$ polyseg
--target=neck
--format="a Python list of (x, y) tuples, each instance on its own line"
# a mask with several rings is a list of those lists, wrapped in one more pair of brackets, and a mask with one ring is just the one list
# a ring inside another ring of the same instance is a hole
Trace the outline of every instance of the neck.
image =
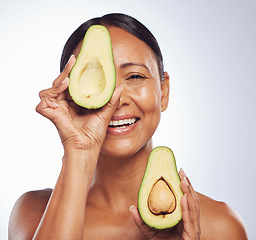
[(146, 145), (135, 154), (131, 156), (127, 157), (120, 158), (115, 158), (111, 156), (100, 155), (96, 170), (95, 176), (92, 188), (92, 192), (98, 195), (98, 198), (100, 194), (103, 202), (113, 209), (118, 211), (133, 204), (136, 204), (139, 187), (145, 171), (145, 169), (149, 155), (152, 150), (152, 139)]

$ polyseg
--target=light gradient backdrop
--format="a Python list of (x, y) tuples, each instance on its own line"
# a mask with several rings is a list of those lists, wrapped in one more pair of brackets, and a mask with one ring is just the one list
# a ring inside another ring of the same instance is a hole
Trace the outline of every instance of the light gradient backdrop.
[(224, 201), (239, 212), (245, 223), (250, 239), (256, 239), (255, 226), (255, 180), (256, 104), (256, 29), (256, 0), (217, 0), (213, 1), (197, 0), (164, 0), (96, 1), (76, 0), (68, 1), (0, 0), (0, 37), (1, 119), (0, 130), (1, 134), (0, 201), (0, 239), (7, 239), (7, 229), (10, 212), (17, 198), (26, 191), (54, 186), (61, 165), (62, 147), (55, 127), (47, 120), (37, 114), (34, 110), (39, 101), (38, 92), (43, 89), (48, 88), (59, 73), (59, 62), (62, 49), (69, 35), (83, 22), (90, 18), (112, 12), (120, 12), (130, 14), (142, 22), (151, 30), (158, 40), (164, 56), (165, 70), (169, 72), (171, 79), (170, 105), (162, 117), (162, 121), (154, 139), (155, 145), (165, 145), (171, 147), (176, 156), (178, 167), (182, 167), (190, 178), (196, 190), (218, 200)]

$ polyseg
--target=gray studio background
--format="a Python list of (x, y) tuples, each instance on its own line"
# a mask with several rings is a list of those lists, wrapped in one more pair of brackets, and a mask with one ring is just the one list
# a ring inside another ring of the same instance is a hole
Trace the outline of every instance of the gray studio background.
[(59, 61), (63, 46), (70, 34), (83, 22), (90, 18), (112, 12), (121, 12), (129, 14), (141, 21), (151, 30), (158, 40), (164, 56), (165, 70), (169, 72), (171, 79), (170, 106), (162, 116), (162, 121), (154, 139), (155, 145), (165, 145), (171, 147), (176, 156), (178, 167), (182, 167), (190, 178), (196, 190), (217, 200), (225, 201), (238, 212), (244, 220), (250, 239), (256, 239), (254, 223), (255, 212), (255, 171), (256, 115), (255, 108), (256, 98), (255, 94), (256, 82), (256, 32), (255, 28), (256, 18), (256, 0), (218, 0), (214, 1), (194, 0), (94, 1), (58, 1), (0, 0), (0, 46), (1, 92), (0, 97), (1, 107), (0, 130), (1, 134), (0, 201), (0, 239), (7, 239), (7, 229), (9, 216), (14, 203), (20, 195), (26, 191), (54, 186), (61, 165), (62, 149), (57, 132), (50, 122), (33, 111), (39, 100), (38, 91), (49, 87), (59, 72)]

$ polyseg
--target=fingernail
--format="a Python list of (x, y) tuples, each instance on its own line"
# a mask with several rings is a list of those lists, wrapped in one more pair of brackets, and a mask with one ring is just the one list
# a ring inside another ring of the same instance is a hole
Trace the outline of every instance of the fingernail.
[(65, 67), (66, 69), (66, 67), (71, 60), (74, 56), (73, 54), (72, 54), (66, 64)]
[(116, 88), (116, 92), (119, 94), (121, 94), (123, 90), (123, 86), (121, 85), (120, 85)]
[(122, 84), (117, 87), (118, 88), (122, 90), (120, 90), (121, 92), (124, 88), (124, 87)]
[(53, 105), (54, 107), (58, 107), (59, 106), (53, 99), (49, 98), (49, 99)]
[(69, 79), (67, 76), (57, 87), (57, 88), (62, 85), (65, 81)]
[(74, 56), (73, 54), (72, 54), (69, 59), (67, 63), (67, 65)]
[(185, 177), (186, 175), (183, 169), (181, 167), (180, 169), (180, 173), (181, 171), (184, 175)]
[(187, 177), (184, 177), (185, 182), (187, 186), (189, 185), (188, 182)]
[(186, 192), (184, 195), (184, 197), (186, 200), (187, 202), (188, 197)]
[(132, 212), (132, 209), (136, 206), (132, 205), (131, 205), (129, 209), (130, 212)]
[(61, 83), (62, 84), (67, 80), (70, 78), (66, 77)]
[(57, 108), (59, 105), (57, 103), (53, 102), (53, 103)]

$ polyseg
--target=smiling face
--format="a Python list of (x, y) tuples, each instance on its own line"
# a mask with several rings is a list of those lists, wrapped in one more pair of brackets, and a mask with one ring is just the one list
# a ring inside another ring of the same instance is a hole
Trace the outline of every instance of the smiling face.
[(161, 111), (166, 109), (168, 102), (169, 83), (167, 77), (163, 83), (160, 82), (158, 67), (156, 59), (151, 49), (145, 43), (123, 29), (116, 27), (108, 27), (111, 38), (116, 71), (116, 78), (117, 86), (123, 83), (124, 89), (121, 96), (119, 105), (112, 118), (101, 152), (104, 155), (120, 157), (131, 156), (145, 146), (150, 143), (151, 138), (157, 127), (160, 120)]

